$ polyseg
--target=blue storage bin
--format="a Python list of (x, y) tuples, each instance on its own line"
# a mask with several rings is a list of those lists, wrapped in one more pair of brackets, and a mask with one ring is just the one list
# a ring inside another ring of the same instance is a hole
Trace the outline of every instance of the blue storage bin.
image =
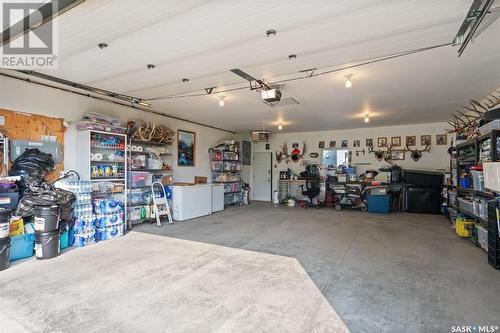
[(60, 234), (60, 248), (61, 250), (67, 248), (69, 243), (69, 231), (64, 231), (64, 232)]
[(389, 195), (367, 195), (368, 208), (368, 212), (375, 213), (379, 213), (388, 214), (390, 211), (391, 196)]
[(11, 237), (11, 241), (10, 246), (11, 244), (9, 259), (11, 261), (13, 261), (33, 256), (34, 252), (35, 240), (35, 233), (25, 234)]

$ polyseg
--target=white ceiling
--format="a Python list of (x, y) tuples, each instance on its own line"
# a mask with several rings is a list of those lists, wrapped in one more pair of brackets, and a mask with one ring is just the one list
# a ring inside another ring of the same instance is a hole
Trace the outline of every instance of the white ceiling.
[[(219, 89), (246, 86), (245, 81), (228, 70), (238, 67), (255, 77), (272, 81), (298, 76), (300, 70), (315, 67), (320, 71), (399, 52), (451, 42), (471, 5), (471, 1), (458, 0), (426, 1), (323, 0), (307, 1), (228, 1), (180, 0), (176, 1), (89, 0), (59, 17), (59, 70), (44, 73), (97, 87), (144, 98), (203, 92), (204, 88), (215, 86)], [(305, 131), (445, 121), (452, 112), (468, 98), (481, 98), (500, 84), (500, 19), (473, 42), (461, 58), (457, 58), (457, 48), (449, 46), (404, 57), (312, 78), (285, 83), (283, 97), (294, 97), (301, 105), (270, 108), (261, 102), (258, 94), (248, 89), (225, 93), (225, 107), (221, 108), (215, 95), (154, 101), (151, 106), (154, 110), (235, 131), (257, 129), (276, 125), (281, 121), (285, 126), (284, 131)], [(351, 90), (344, 88), (344, 77), (353, 74)], [(366, 112), (372, 114), (372, 121), (366, 126), (361, 120)], [(278, 35), (268, 38), (265, 34), (266, 29), (275, 29)], [(95, 45), (104, 41), (110, 46), (102, 50)], [(298, 54), (296, 61), (287, 60), (290, 53)], [(158, 67), (153, 70), (145, 69), (149, 62)], [(183, 83), (181, 78), (190, 78), (189, 83)]]

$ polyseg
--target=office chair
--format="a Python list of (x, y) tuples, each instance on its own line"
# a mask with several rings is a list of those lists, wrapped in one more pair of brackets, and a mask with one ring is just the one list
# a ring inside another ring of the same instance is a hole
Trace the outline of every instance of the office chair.
[(310, 207), (319, 208), (318, 204), (313, 204), (313, 199), (319, 195), (320, 193), (320, 182), (319, 178), (309, 178), (307, 179), (306, 180), (306, 185), (305, 185), (307, 190), (304, 190), (304, 185), (301, 185), (302, 189), (302, 195), (306, 196), (309, 198), (310, 202), (307, 203), (305, 207), (306, 208)]

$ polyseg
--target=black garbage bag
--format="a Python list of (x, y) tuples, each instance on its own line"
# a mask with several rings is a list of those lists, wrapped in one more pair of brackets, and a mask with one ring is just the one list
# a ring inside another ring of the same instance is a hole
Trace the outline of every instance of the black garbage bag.
[(49, 206), (56, 205), (61, 208), (61, 213), (60, 217), (62, 221), (66, 221), (68, 222), (72, 220), (73, 204), (77, 197), (71, 192), (56, 188), (50, 183), (43, 181), (40, 187), (30, 187), (19, 201), (16, 211), (16, 215), (24, 217), (33, 216), (35, 211), (36, 206)]
[(22, 176), (23, 178), (28, 176), (37, 179), (43, 179), (50, 171), (54, 170), (55, 164), (51, 154), (43, 153), (37, 147), (32, 149), (26, 149), (13, 163), (9, 172), (9, 176)]

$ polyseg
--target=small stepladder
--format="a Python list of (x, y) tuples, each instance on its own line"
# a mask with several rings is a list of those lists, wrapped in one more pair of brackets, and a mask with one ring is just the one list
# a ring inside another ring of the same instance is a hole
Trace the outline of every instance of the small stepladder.
[[(173, 220), (171, 214), (170, 208), (168, 202), (167, 196), (163, 184), (157, 181), (156, 181), (151, 184), (151, 188), (153, 200), (153, 208), (158, 228), (161, 227), (161, 217), (167, 215), (169, 224), (173, 224)], [(158, 192), (155, 192), (155, 185), (157, 188)], [(157, 197), (156, 193), (159, 193), (159, 197)]]

